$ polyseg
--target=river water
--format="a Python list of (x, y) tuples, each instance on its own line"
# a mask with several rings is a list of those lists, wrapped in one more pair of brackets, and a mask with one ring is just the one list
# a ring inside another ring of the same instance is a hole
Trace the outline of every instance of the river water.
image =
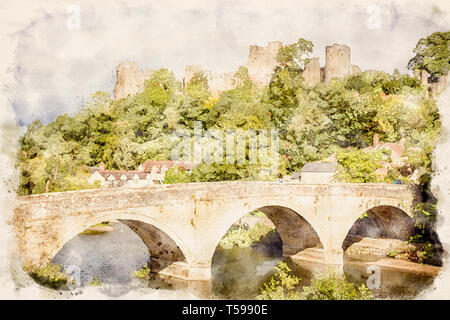
[[(132, 276), (132, 272), (146, 265), (150, 258), (147, 248), (138, 236), (124, 224), (118, 223), (110, 223), (114, 231), (90, 235), (80, 234), (65, 245), (55, 257), (52, 262), (62, 265), (64, 269), (69, 271), (79, 287), (91, 287), (91, 282), (96, 278), (100, 280), (101, 284), (97, 289), (108, 296), (119, 297), (135, 291), (161, 299), (174, 299), (192, 298), (192, 294), (172, 288), (157, 276), (153, 276), (149, 282)], [(311, 283), (312, 274), (307, 267), (281, 256), (281, 244), (277, 234), (274, 239), (269, 239), (263, 243), (249, 248), (236, 248), (225, 250), (217, 250), (213, 258), (212, 269), (212, 298), (229, 299), (253, 299), (259, 292), (258, 288), (274, 274), (274, 268), (278, 262), (285, 261), (293, 271), (301, 280), (301, 285), (307, 285)], [(381, 268), (381, 287), (373, 292), (376, 298), (399, 299), (412, 298), (433, 283), (433, 277), (419, 274), (415, 272), (404, 272)], [(377, 259), (373, 257), (344, 256), (344, 272), (348, 280), (358, 284), (366, 282), (369, 276), (367, 272), (367, 261)]]

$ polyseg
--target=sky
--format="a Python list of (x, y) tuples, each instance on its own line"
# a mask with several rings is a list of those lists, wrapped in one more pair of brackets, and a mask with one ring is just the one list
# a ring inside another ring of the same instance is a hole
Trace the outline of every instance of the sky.
[(289, 0), (203, 1), (99, 1), (40, 1), (36, 3), (24, 1), (3, 1), (0, 8), (12, 13), (1, 22), (13, 46), (13, 57), (7, 71), (11, 78), (4, 87), (15, 114), (15, 120), (22, 129), (37, 118), (46, 124), (65, 112), (72, 115), (89, 101), (91, 94), (99, 90), (113, 93), (115, 80), (115, 66), (122, 61), (136, 61), (142, 71), (164, 67), (174, 71), (178, 77), (182, 77), (185, 65), (198, 64), (217, 72), (233, 71), (247, 62), (249, 44), (264, 46), (268, 41), (279, 40), (285, 43), (293, 43), (300, 37), (310, 40), (314, 43), (314, 56), (320, 56), (321, 66), (325, 64), (325, 46), (337, 43), (348, 45), (351, 49), (351, 61), (363, 69), (375, 69), (390, 72), (397, 68), (402, 72), (407, 72), (406, 65), (418, 40), (436, 31), (449, 31), (449, 5), (444, 1), (293, 1)]

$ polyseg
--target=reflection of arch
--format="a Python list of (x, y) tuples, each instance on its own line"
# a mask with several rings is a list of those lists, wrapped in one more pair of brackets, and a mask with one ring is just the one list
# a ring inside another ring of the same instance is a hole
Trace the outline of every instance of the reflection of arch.
[(346, 237), (343, 242), (342, 247), (344, 251), (353, 243), (364, 237), (377, 238), (385, 238), (398, 239), (404, 241), (408, 240), (410, 236), (414, 234), (415, 230), (414, 222), (410, 216), (402, 210), (397, 207), (386, 205), (380, 205), (372, 208), (367, 211), (365, 217), (358, 218), (353, 224), (349, 230)]
[[(249, 212), (256, 210), (263, 212), (272, 222), (277, 230), (282, 242), (283, 256), (288, 256), (293, 255), (307, 248), (314, 247), (323, 247), (319, 236), (314, 227), (302, 216), (292, 209), (285, 206), (273, 205), (265, 205), (248, 211)], [(223, 226), (224, 231), (219, 240), (222, 238), (231, 227), (236, 222), (246, 214), (241, 212), (237, 212), (228, 223)]]
[[(164, 224), (148, 216), (132, 213), (107, 213), (93, 216), (79, 224), (71, 224), (66, 228), (61, 228), (65, 232), (59, 235), (59, 241), (56, 247), (52, 249), (47, 258), (52, 259), (64, 246), (68, 242), (85, 230), (94, 225), (107, 221), (118, 220), (131, 228), (143, 241), (149, 249), (150, 255), (158, 260), (157, 268), (152, 270), (157, 271), (163, 268), (169, 263), (177, 261), (190, 262), (190, 252), (180, 237), (168, 227)], [(172, 258), (177, 260), (171, 260)]]

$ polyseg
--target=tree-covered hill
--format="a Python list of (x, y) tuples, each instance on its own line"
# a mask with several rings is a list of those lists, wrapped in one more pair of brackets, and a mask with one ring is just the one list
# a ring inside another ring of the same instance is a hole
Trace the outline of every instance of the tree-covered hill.
[[(440, 123), (435, 99), (428, 96), (426, 88), (416, 79), (406, 74), (377, 72), (365, 72), (309, 87), (305, 85), (301, 73), (308, 61), (313, 44), (300, 38), (299, 42), (283, 47), (278, 56), (279, 66), (274, 71), (270, 85), (260, 88), (254, 87), (244, 66), (235, 73), (236, 88), (215, 96), (210, 95), (206, 78), (202, 73), (197, 73), (184, 89), (171, 71), (164, 69), (157, 70), (146, 83), (142, 93), (119, 100), (112, 100), (106, 92), (95, 92), (90, 102), (74, 116), (62, 115), (46, 126), (36, 119), (22, 138), (17, 163), (21, 173), (18, 195), (88, 188), (89, 168), (103, 161), (108, 169), (136, 169), (138, 165), (148, 159), (163, 160), (170, 159), (170, 151), (174, 146), (173, 131), (182, 129), (192, 131), (195, 121), (201, 121), (204, 129), (278, 129), (280, 133), (280, 162), (279, 176), (298, 170), (307, 162), (321, 160), (335, 154), (342, 168), (340, 178), (344, 181), (368, 182), (391, 181), (401, 173), (397, 168), (383, 178), (372, 173), (378, 162), (377, 156), (364, 156), (363, 148), (371, 144), (374, 134), (378, 134), (382, 142), (399, 142), (403, 137), (409, 175), (416, 169), (424, 176), (431, 171), (431, 156), (439, 131)], [(259, 165), (200, 164), (191, 175), (170, 173), (169, 182), (186, 181), (211, 181), (259, 178)]]

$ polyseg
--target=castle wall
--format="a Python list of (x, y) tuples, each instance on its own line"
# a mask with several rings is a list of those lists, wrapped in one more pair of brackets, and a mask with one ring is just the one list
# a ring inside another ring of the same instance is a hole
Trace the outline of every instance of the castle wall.
[(209, 89), (212, 95), (217, 95), (224, 91), (233, 89), (234, 87), (233, 82), (234, 72), (224, 73), (215, 73), (209, 70), (204, 69), (198, 65), (190, 65), (185, 67), (185, 76), (183, 80), (185, 87), (193, 77), (195, 73), (199, 72), (203, 72), (207, 78), (208, 82)]
[(422, 85), (429, 88), (427, 94), (428, 95), (430, 91), (433, 95), (436, 95), (443, 91), (448, 86), (449, 82), (449, 74), (444, 75), (439, 78), (439, 81), (431, 83), (428, 82), (430, 75), (426, 70), (421, 70), (415, 69), (414, 72), (414, 77), (418, 79), (420, 81)]
[(303, 79), (304, 77), (305, 84), (309, 86), (313, 86), (321, 82), (321, 71), (319, 57), (315, 57), (311, 59), (311, 60), (307, 65), (305, 69), (302, 73)]
[[(350, 59), (351, 50), (347, 45), (334, 44), (330, 46), (326, 46), (326, 60), (325, 67), (320, 67), (320, 62), (318, 57), (314, 57), (306, 67), (302, 74), (306, 85), (313, 86), (319, 83), (329, 81), (333, 78), (342, 78), (348, 75), (361, 72), (359, 67), (351, 64)], [(268, 85), (270, 81), (275, 68), (277, 66), (276, 57), (279, 49), (283, 47), (283, 43), (279, 41), (270, 41), (265, 48), (253, 44), (249, 48), (249, 53), (246, 65), (250, 79), (258, 87)], [(153, 71), (150, 70), (143, 74), (140, 73), (137, 63), (132, 62), (122, 62), (117, 67), (117, 76), (115, 92), (116, 99), (126, 98), (129, 95), (133, 95), (143, 90), (145, 80), (149, 78)], [(196, 72), (203, 71), (207, 78), (210, 91), (213, 95), (217, 95), (224, 91), (234, 89), (234, 83), (233, 85), (234, 72), (222, 73), (217, 73), (205, 69), (198, 65), (189, 65), (185, 67), (185, 75), (181, 80), (184, 86), (190, 81)], [(424, 82), (425, 76), (421, 75), (422, 82)]]

